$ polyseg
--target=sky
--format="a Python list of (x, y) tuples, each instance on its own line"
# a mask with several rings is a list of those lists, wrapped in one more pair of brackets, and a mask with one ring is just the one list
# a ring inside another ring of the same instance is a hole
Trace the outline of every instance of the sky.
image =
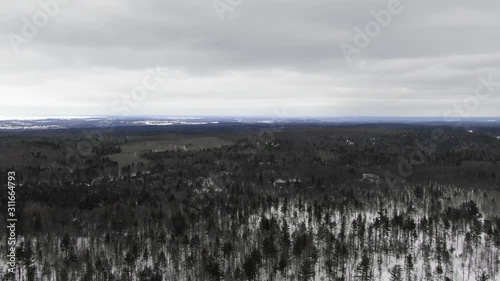
[(0, 1), (0, 115), (17, 117), (43, 115), (260, 115), (273, 116), (500, 116), (500, 1), (431, 0), (389, 0), (160, 0), (36, 0)]

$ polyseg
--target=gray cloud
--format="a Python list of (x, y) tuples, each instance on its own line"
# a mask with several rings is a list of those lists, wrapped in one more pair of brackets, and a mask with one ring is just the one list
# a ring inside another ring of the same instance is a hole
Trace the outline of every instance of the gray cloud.
[[(222, 114), (227, 115), (250, 114), (271, 114), (284, 107), (290, 115), (425, 115), (440, 116), (455, 104), (474, 94), (480, 76), (491, 74), (500, 82), (500, 21), (498, 17), (500, 6), (498, 1), (471, 2), (462, 0), (424, 1), (401, 0), (402, 12), (392, 16), (391, 23), (348, 63), (338, 45), (343, 42), (353, 44), (356, 26), (362, 29), (373, 19), (371, 12), (386, 9), (389, 1), (375, 0), (356, 1), (338, 0), (243, 0), (221, 21), (211, 1), (199, 0), (173, 1), (149, 0), (142, 1), (128, 0), (86, 1), (64, 0), (70, 2), (61, 6), (59, 12), (26, 43), (20, 44), (17, 54), (12, 47), (7, 34), (22, 34), (23, 18), (30, 20), (42, 9), (36, 1), (4, 1), (0, 3), (0, 33), (4, 35), (0, 45), (0, 92), (2, 96), (2, 115), (41, 115), (110, 114), (111, 104), (123, 95), (130, 94), (141, 82), (148, 68), (159, 66), (168, 70), (168, 75), (159, 87), (150, 93), (130, 114)], [(482, 103), (472, 115), (481, 116), (496, 116), (500, 107), (500, 90)], [(40, 0), (45, 3), (57, 0)]]

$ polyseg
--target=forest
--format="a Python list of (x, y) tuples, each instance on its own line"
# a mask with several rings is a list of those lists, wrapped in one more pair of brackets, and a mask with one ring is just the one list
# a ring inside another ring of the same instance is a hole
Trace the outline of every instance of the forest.
[[(224, 126), (194, 130), (190, 128), (160, 129), (129, 127), (106, 134), (80, 134), (65, 130), (21, 133), (0, 132), (1, 184), (6, 187), (8, 171), (16, 171), (18, 229), (16, 274), (7, 273), (6, 254), (0, 256), (1, 280), (100, 281), (211, 281), (257, 281), (376, 280), (407, 281), (430, 280), (500, 280), (500, 149), (500, 127), (461, 128), (388, 125), (285, 126), (278, 129), (255, 126)], [(433, 139), (437, 129), (443, 138), (424, 149), (421, 144)], [(1, 192), (0, 209), (6, 210), (8, 192)], [(8, 253), (8, 245), (1, 243), (0, 252)], [(0, 238), (6, 242), (8, 231), (1, 231)], [(7, 221), (7, 214), (2, 210), (0, 220)]]

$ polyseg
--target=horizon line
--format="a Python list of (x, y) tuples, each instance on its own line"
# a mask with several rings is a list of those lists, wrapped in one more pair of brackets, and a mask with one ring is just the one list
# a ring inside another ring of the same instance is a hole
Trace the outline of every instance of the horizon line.
[[(163, 115), (153, 114), (136, 114), (132, 115), (32, 115), (10, 116), (0, 116), (0, 121), (31, 120), (62, 119), (80, 119), (103, 118), (129, 119), (134, 118), (222, 118), (229, 119), (233, 118), (237, 119), (254, 118), (269, 118), (278, 120), (297, 119), (329, 119), (342, 118), (373, 119), (440, 119), (443, 121), (447, 121), (468, 120), (481, 119), (500, 118), (500, 116), (470, 116), (466, 117), (458, 116), (451, 116), (447, 117), (443, 116), (418, 116), (420, 115), (410, 116), (384, 115), (330, 115), (326, 116), (320, 115), (289, 115), (285, 116), (269, 115), (198, 115), (185, 115), (167, 114)], [(493, 121), (500, 121), (500, 120), (490, 120)]]

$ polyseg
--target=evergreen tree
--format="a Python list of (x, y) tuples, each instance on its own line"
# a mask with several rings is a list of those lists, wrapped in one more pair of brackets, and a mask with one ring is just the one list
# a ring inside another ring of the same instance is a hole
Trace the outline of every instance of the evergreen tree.
[(370, 257), (368, 255), (367, 251), (364, 251), (362, 258), (360, 262), (357, 266), (356, 268), (357, 278), (362, 281), (368, 281), (372, 280), (372, 276), (371, 263)]

